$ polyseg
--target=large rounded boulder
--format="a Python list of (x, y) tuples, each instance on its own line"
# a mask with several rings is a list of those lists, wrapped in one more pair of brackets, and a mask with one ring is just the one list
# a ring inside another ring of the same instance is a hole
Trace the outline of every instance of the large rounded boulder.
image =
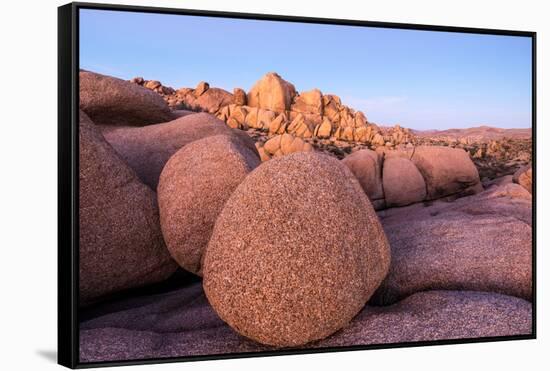
[(478, 171), (467, 152), (462, 149), (442, 146), (419, 146), (415, 148), (411, 159), (423, 176), (426, 182), (428, 199), (435, 199), (450, 195), (461, 194), (472, 194), (482, 190)]
[(343, 159), (342, 162), (350, 169), (357, 179), (376, 209), (383, 208), (384, 206), (384, 193), (382, 183), (382, 160), (379, 154), (374, 151), (367, 149), (362, 149), (351, 154)]
[(181, 267), (195, 274), (201, 274), (201, 261), (204, 249), (208, 243), (217, 217), (229, 197), (250, 171), (260, 164), (257, 154), (245, 147), (237, 137), (218, 135), (197, 140), (184, 147), (174, 154), (166, 164), (161, 174), (158, 187), (158, 196), (161, 225), (165, 241), (171, 254)]
[(399, 206), (403, 206), (422, 201), (426, 196), (426, 184), (420, 172), (412, 162), (406, 158), (398, 157), (391, 157), (384, 160), (382, 176), (383, 180), (384, 195), (387, 207)]
[(170, 121), (174, 118), (167, 104), (160, 95), (146, 88), (130, 82), (116, 78), (87, 71), (81, 70), (79, 75), (80, 93), (80, 107), (96, 124), (105, 125), (124, 125), (141, 126), (150, 124)]
[(144, 183), (156, 190), (161, 172), (168, 159), (182, 147), (196, 140), (216, 135), (227, 135), (237, 137), (259, 157), (253, 140), (243, 131), (229, 128), (224, 122), (207, 113), (198, 113), (184, 116), (170, 122), (142, 127), (111, 128), (103, 131), (106, 139), (137, 174)]
[(169, 276), (176, 270), (177, 266), (170, 256), (165, 246), (161, 232), (156, 196), (152, 190), (141, 182), (134, 172), (121, 160), (113, 149), (105, 140), (93, 122), (81, 110), (79, 130), (79, 210), (80, 226), (79, 269), (80, 305), (86, 305), (118, 291), (161, 281)]
[(297, 153), (267, 161), (250, 173), (229, 198), (217, 220), (203, 260), (204, 288), (209, 301), (220, 317), (239, 333), (261, 343), (277, 346), (296, 346), (326, 337), (345, 326), (362, 308), (387, 273), (390, 258), (388, 242), (373, 208), (355, 177), (341, 162), (329, 156), (309, 152)]

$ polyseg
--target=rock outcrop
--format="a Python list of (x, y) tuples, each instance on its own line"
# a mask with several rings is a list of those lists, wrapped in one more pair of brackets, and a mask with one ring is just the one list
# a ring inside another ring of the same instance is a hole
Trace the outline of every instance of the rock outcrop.
[(160, 212), (160, 219), (163, 235), (171, 255), (184, 269), (201, 276), (201, 258), (210, 238), (214, 224), (226, 201), (237, 186), (241, 183), (248, 173), (260, 164), (257, 154), (247, 147), (235, 136), (218, 135), (197, 140), (183, 147), (170, 158), (162, 170), (158, 187), (158, 197)]
[(104, 139), (97, 126), (80, 110), (79, 141), (79, 272), (80, 305), (86, 305), (97, 301), (119, 291), (157, 282), (167, 278), (175, 271), (177, 266), (171, 258), (164, 244), (160, 227), (158, 209), (155, 193), (140, 181), (134, 172), (121, 160), (113, 149)]
[(479, 191), (481, 186), (478, 171), (466, 151), (458, 149), (440, 146), (420, 146), (415, 148), (414, 153), (411, 159), (422, 174), (426, 182), (428, 199), (436, 199), (442, 197), (472, 190), (472, 193)]
[(252, 87), (247, 96), (249, 106), (256, 107), (280, 113), (290, 109), (290, 106), (296, 94), (295, 86), (283, 79), (276, 73), (268, 73)]
[[(240, 184), (225, 205), (216, 222), (203, 262), (204, 288), (209, 301), (221, 318), (238, 332), (261, 343), (279, 346), (296, 346), (326, 337), (346, 325), (361, 309), (384, 277), (390, 260), (387, 241), (369, 200), (350, 171), (333, 157), (312, 153), (297, 153), (263, 163)], [(263, 232), (277, 230), (277, 237)]]
[(87, 71), (81, 70), (79, 74), (80, 92), (80, 108), (97, 124), (122, 126), (127, 125), (140, 126), (169, 121), (174, 118), (168, 106), (161, 96), (143, 87), (138, 86), (127, 81)]
[[(156, 295), (154, 301), (147, 297), (128, 299), (112, 304), (105, 304), (96, 310), (94, 317), (89, 318), (80, 325), (80, 359), (84, 362), (92, 362), (128, 359), (142, 359), (235, 353), (275, 351), (277, 348), (260, 344), (241, 336), (222, 321), (208, 303), (200, 284), (198, 283), (175, 291)], [(470, 339), (482, 337), (531, 335), (533, 321), (531, 303), (522, 299), (494, 293), (463, 291), (427, 291), (414, 294), (402, 301), (387, 307), (365, 306), (349, 325), (328, 338), (306, 345), (308, 349), (357, 345), (386, 344), (455, 339)], [(167, 320), (159, 321), (159, 313), (163, 314)]]
[(531, 200), (527, 191), (514, 183), (496, 187), (474, 196), (462, 198), (451, 203), (439, 202), (432, 206), (416, 205), (401, 209), (389, 209), (379, 213), (383, 227), (390, 242), (392, 253), (390, 272), (378, 291), (374, 300), (380, 304), (387, 305), (400, 300), (416, 292), (428, 290), (473, 290), (497, 292), (530, 300), (532, 292), (532, 255)]

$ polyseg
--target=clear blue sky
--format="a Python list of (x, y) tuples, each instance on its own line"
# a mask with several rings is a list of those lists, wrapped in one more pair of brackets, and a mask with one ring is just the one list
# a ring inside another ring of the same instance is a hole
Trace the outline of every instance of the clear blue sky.
[(248, 90), (265, 73), (275, 71), (302, 91), (318, 88), (323, 92), (339, 95), (345, 104), (363, 111), (369, 120), (384, 125), (398, 124), (417, 129), (442, 129), (486, 125), (509, 128), (531, 127), (531, 39), (524, 37), (501, 36), (279, 22), (91, 10), (80, 10), (80, 58), (81, 68), (126, 79), (138, 76), (159, 81), (174, 88), (193, 87), (202, 80), (231, 91), (235, 86)]

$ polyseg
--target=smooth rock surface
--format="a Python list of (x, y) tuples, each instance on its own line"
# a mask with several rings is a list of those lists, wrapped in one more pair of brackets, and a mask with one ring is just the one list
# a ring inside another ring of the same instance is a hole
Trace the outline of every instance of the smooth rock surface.
[(382, 183), (382, 161), (377, 153), (368, 149), (362, 149), (351, 154), (343, 159), (342, 161), (352, 172), (358, 180), (367, 196), (372, 201), (384, 198), (384, 195)]
[[(270, 351), (276, 348), (259, 344), (240, 335), (221, 320), (208, 303), (198, 282), (191, 286), (164, 294), (127, 300), (103, 305), (99, 308), (81, 324), (80, 341), (80, 359), (85, 362), (109, 360), (120, 360)], [(326, 339), (306, 345), (301, 348), (316, 348), (456, 339), (463, 339), (496, 336), (527, 335), (532, 332), (532, 321), (531, 304), (523, 299), (492, 293), (451, 291), (429, 291), (415, 294), (394, 305), (386, 307), (365, 306), (349, 325)]]
[(432, 290), (472, 290), (496, 292), (532, 300), (532, 255), (531, 200), (525, 197), (526, 191), (519, 186), (509, 184), (502, 187), (496, 187), (477, 195), (462, 198), (450, 203), (440, 202), (428, 207), (419, 204), (400, 209), (389, 209), (379, 213), (383, 227), (390, 242), (392, 254), (392, 262), (389, 273), (374, 297), (374, 302), (385, 305), (393, 303), (419, 291)]
[(254, 141), (247, 136), (245, 132), (229, 128), (224, 122), (207, 113), (196, 113), (179, 118), (170, 122), (138, 128), (134, 127), (114, 128), (103, 132), (106, 139), (127, 163), (138, 175), (143, 182), (156, 190), (160, 174), (165, 164), (173, 154), (186, 145), (196, 140), (215, 135), (223, 134), (237, 136), (242, 140), (245, 145), (255, 151)]
[(478, 171), (467, 152), (462, 149), (440, 146), (419, 146), (415, 148), (411, 159), (424, 177), (427, 187), (427, 199), (435, 199), (446, 196), (457, 194), (461, 192), (475, 192), (480, 189), (475, 187), (480, 185), (480, 180)]
[(180, 266), (193, 273), (201, 275), (201, 258), (210, 238), (214, 224), (225, 203), (237, 186), (241, 183), (248, 173), (260, 164), (258, 155), (243, 145), (239, 139), (233, 136), (219, 135), (205, 138), (192, 142), (175, 153), (165, 165), (160, 177), (158, 188), (158, 197), (162, 232), (170, 253)]
[(279, 346), (301, 345), (328, 336), (347, 324), (365, 304), (385, 275), (390, 259), (387, 241), (372, 206), (352, 173), (339, 161), (331, 157), (310, 152), (302, 152), (267, 161), (247, 176), (230, 197), (217, 220), (203, 260), (204, 286), (208, 299), (221, 318), (240, 333), (261, 343)]
[(400, 206), (405, 206), (413, 203), (420, 202), (426, 197), (426, 184), (420, 172), (412, 162), (405, 158), (396, 157), (384, 159), (382, 176), (385, 201), (387, 207)]
[(139, 126), (170, 121), (174, 118), (167, 104), (159, 94), (131, 82), (108, 76), (82, 70), (79, 75), (80, 91), (80, 107), (97, 125), (116, 125), (120, 126), (129, 125)]

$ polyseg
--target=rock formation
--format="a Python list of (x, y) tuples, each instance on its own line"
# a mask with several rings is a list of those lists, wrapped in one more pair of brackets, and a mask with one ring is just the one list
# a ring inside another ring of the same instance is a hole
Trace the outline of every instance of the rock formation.
[(81, 70), (79, 74), (80, 84), (80, 108), (97, 124), (122, 126), (126, 125), (139, 126), (169, 121), (174, 118), (168, 106), (160, 96), (147, 89), (123, 80), (87, 71)]
[(259, 165), (260, 161), (256, 153), (246, 146), (236, 136), (218, 135), (197, 140), (185, 146), (173, 155), (165, 165), (161, 174), (158, 187), (158, 197), (162, 232), (168, 248), (173, 258), (187, 271), (201, 275), (201, 259), (209, 239), (217, 217), (228, 198), (249, 172)]
[[(389, 249), (386, 238), (370, 203), (357, 181), (347, 168), (332, 157), (311, 153), (296, 153), (264, 163), (244, 180), (230, 197), (217, 220), (203, 261), (204, 287), (209, 301), (220, 317), (238, 332), (261, 343), (279, 346), (296, 346), (326, 337), (346, 325), (361, 309), (384, 277), (390, 260)], [(275, 236), (264, 231), (278, 231)]]
[(223, 134), (237, 136), (250, 148), (256, 152), (254, 142), (244, 133), (230, 129), (222, 122), (211, 115), (204, 113), (197, 113), (179, 118), (170, 122), (142, 127), (136, 127), (112, 128), (103, 132), (106, 139), (127, 163), (138, 175), (143, 182), (156, 191), (159, 177), (163, 167), (170, 157), (182, 147), (196, 140), (210, 136)]
[[(158, 81), (135, 78), (129, 82), (81, 70), (80, 159), (80, 360), (97, 361), (274, 350), (280, 347), (325, 347), (532, 334), (533, 281), (531, 140), (529, 130), (481, 128), (420, 132), (399, 126), (387, 127), (370, 122), (365, 114), (343, 104), (338, 96), (315, 89), (300, 91), (274, 72), (263, 76), (248, 92), (236, 86), (231, 93), (202, 81), (193, 88), (173, 89)], [(174, 259), (186, 270), (205, 277), (202, 284), (173, 280), (181, 272)]]
[(79, 226), (79, 271), (80, 305), (89, 304), (119, 291), (161, 281), (171, 275), (177, 267), (165, 247), (160, 227), (158, 209), (155, 193), (140, 181), (134, 172), (121, 160), (113, 149), (104, 139), (97, 126), (80, 110), (79, 141)]
[[(111, 304), (104, 304), (96, 311), (97, 315), (80, 324), (80, 359), (84, 362), (112, 361), (124, 359), (143, 359), (267, 351), (274, 352), (277, 348), (260, 344), (241, 336), (219, 318), (208, 302), (199, 283), (194, 285), (158, 295), (152, 300), (148, 297), (128, 299)], [(365, 306), (351, 323), (333, 335), (302, 347), (310, 349), (356, 345), (391, 344), (411, 342), (503, 336), (531, 335), (533, 321), (531, 303), (520, 298), (493, 293), (466, 291), (426, 291), (416, 293), (393, 305), (384, 307)], [(168, 320), (159, 322), (159, 313)]]
[(388, 209), (379, 215), (392, 249), (392, 262), (388, 276), (376, 294), (375, 301), (386, 306), (417, 292), (427, 290), (475, 290), (496, 292), (531, 300), (532, 290), (532, 259), (531, 198), (528, 192), (515, 183), (492, 188), (475, 196), (462, 198), (450, 203), (440, 202), (430, 207), (414, 205), (404, 209)]

